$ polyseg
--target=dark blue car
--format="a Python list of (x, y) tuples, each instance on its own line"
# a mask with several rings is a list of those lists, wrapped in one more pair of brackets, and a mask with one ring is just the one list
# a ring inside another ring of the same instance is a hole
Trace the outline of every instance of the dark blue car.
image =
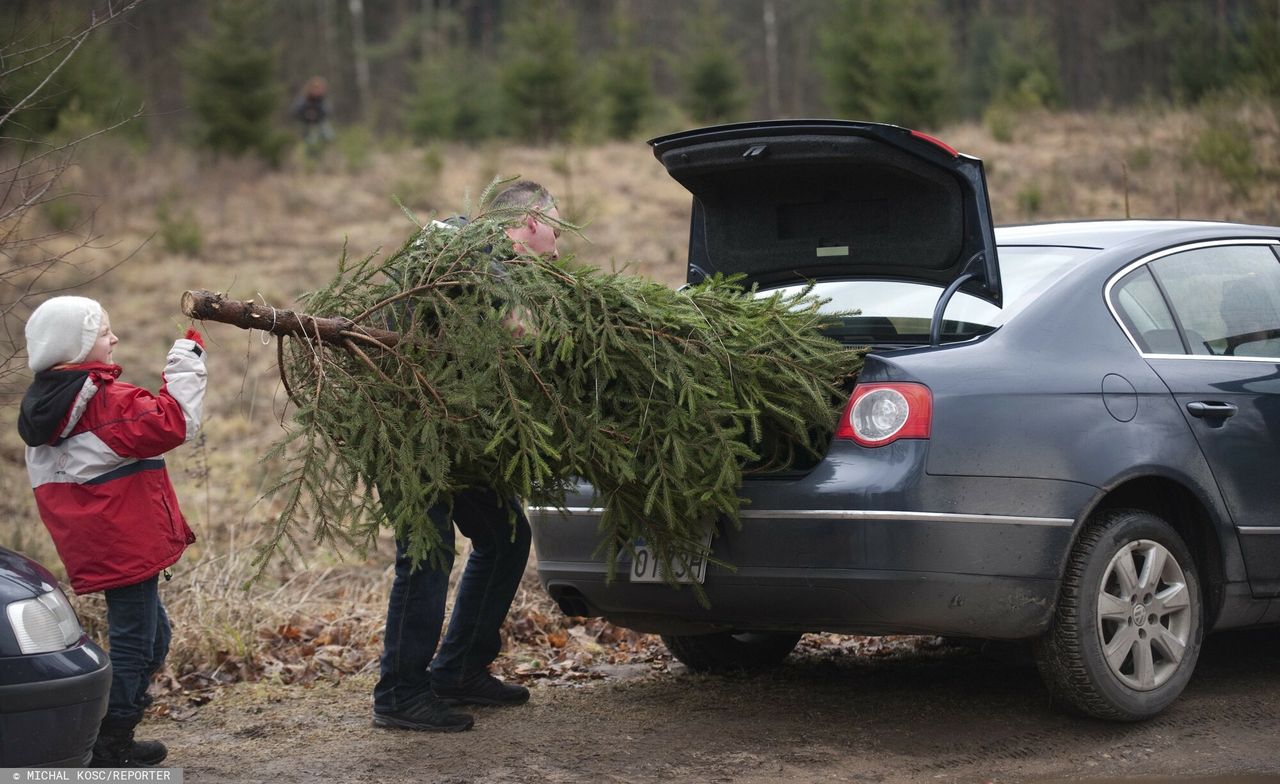
[(1126, 721), (1151, 717), (1175, 700), (1191, 676), (1205, 631), (1280, 622), (1280, 387), (1280, 228), (1187, 221), (1113, 221), (992, 228), (982, 164), (928, 137), (892, 126), (836, 121), (789, 121), (708, 128), (654, 139), (654, 154), (693, 197), (688, 280), (716, 272), (743, 273), (763, 291), (809, 284), (838, 311), (859, 310), (832, 332), (844, 342), (873, 346), (824, 458), (789, 472), (746, 479), (741, 530), (722, 524), (708, 534), (712, 553), (737, 569), (702, 565), (678, 577), (701, 582), (710, 604), (702, 607), (692, 590), (673, 590), (641, 544), (610, 583), (595, 550), (600, 501), (584, 486), (564, 510), (532, 509), (540, 576), (563, 610), (662, 634), (673, 654), (695, 669), (768, 665), (785, 659), (802, 632), (917, 633), (1032, 641), (1045, 683), (1058, 702), (1086, 715)]
[(88, 764), (101, 720), (106, 711), (112, 670), (106, 653), (87, 637), (53, 574), (36, 562), (16, 552), (0, 547), (0, 768), (45, 766), (66, 767)]

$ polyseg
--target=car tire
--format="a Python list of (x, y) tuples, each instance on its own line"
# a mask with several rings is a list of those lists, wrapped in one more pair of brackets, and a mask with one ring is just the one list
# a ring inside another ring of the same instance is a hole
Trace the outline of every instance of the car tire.
[(793, 650), (802, 634), (793, 632), (719, 632), (705, 635), (662, 635), (662, 640), (673, 655), (692, 670), (700, 672), (721, 672), (733, 670), (763, 670), (778, 666)]
[(1179, 696), (1192, 674), (1200, 649), (1203, 626), (1203, 600), (1194, 560), (1184, 541), (1168, 523), (1151, 513), (1134, 509), (1103, 510), (1091, 520), (1070, 555), (1050, 630), (1034, 644), (1037, 666), (1056, 703), (1073, 713), (1107, 720), (1138, 721), (1155, 716)]

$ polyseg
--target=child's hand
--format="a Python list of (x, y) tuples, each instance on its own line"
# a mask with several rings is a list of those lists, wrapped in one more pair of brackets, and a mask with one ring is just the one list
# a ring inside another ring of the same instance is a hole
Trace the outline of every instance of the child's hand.
[(185, 333), (184, 337), (193, 341), (202, 348), (204, 348), (202, 334), (193, 328), (188, 328)]

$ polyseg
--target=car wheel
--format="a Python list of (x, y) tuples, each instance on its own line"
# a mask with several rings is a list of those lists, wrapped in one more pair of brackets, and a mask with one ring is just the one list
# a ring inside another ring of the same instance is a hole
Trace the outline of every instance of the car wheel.
[(714, 672), (738, 669), (747, 670), (761, 670), (778, 666), (793, 650), (802, 634), (792, 632), (721, 632), (703, 635), (662, 635), (662, 640), (673, 655), (692, 670), (703, 672)]
[(1180, 536), (1163, 519), (1138, 509), (1102, 511), (1091, 521), (1071, 553), (1050, 631), (1035, 643), (1037, 666), (1055, 701), (1072, 712), (1103, 719), (1135, 721), (1152, 717), (1177, 699), (1191, 676), (1199, 653), (1202, 635), (1203, 600), (1193, 558)]

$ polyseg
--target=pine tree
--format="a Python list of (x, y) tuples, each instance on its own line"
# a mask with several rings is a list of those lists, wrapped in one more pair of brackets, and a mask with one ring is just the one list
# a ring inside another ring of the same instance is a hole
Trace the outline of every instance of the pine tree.
[(212, 33), (205, 39), (196, 43), (184, 59), (189, 100), (197, 122), (196, 137), (198, 144), (217, 153), (237, 155), (254, 152), (273, 165), (279, 163), (288, 138), (274, 127), (272, 119), (281, 111), (283, 98), (275, 80), (276, 53), (269, 43), (268, 5), (252, 0), (220, 0), (211, 9)]
[(584, 84), (580, 78), (580, 66), (576, 52), (576, 28), (569, 8), (559, 0), (529, 0), (516, 8), (512, 19), (503, 29), (504, 44), (500, 58), (500, 79), (511, 129), (521, 137), (544, 143), (567, 138), (575, 128), (584, 102)]
[(696, 121), (703, 124), (717, 124), (739, 119), (745, 105), (743, 68), (737, 52), (727, 42), (724, 34), (725, 18), (718, 10), (713, 0), (701, 0), (695, 13), (688, 21), (689, 33), (684, 45), (684, 54), (677, 68), (683, 90), (682, 99), (683, 106)]

